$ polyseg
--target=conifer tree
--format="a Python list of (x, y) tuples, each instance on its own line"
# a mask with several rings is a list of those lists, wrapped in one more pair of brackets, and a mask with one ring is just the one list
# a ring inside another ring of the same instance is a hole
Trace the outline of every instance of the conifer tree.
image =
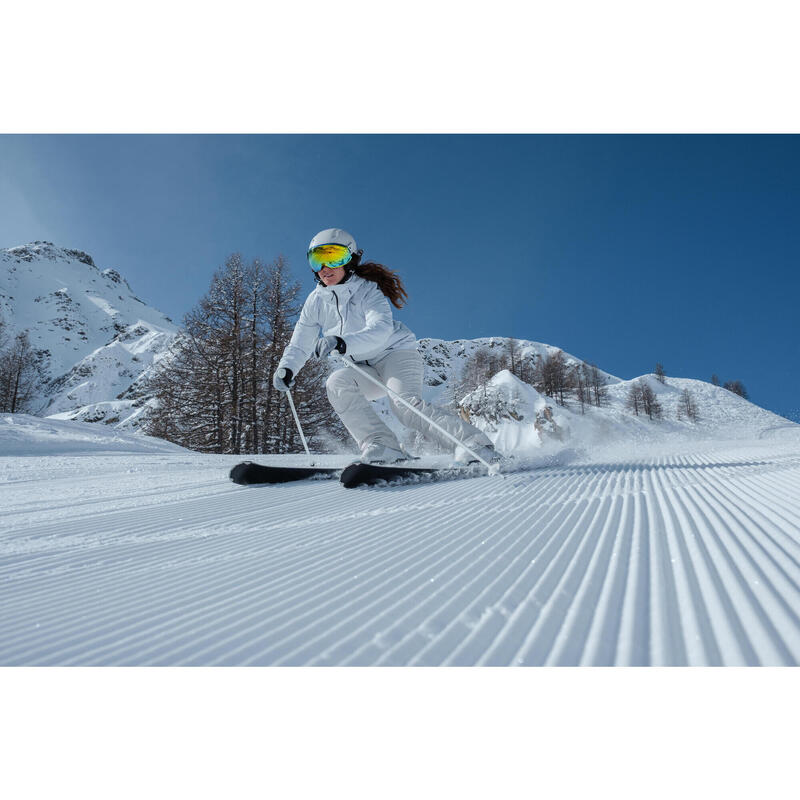
[[(34, 413), (33, 403), (37, 394), (43, 387), (44, 374), (41, 363), (30, 343), (27, 331), (23, 331), (16, 336), (0, 350), (0, 412), (9, 413)], [(1, 330), (0, 335), (6, 338), (5, 330)]]
[(567, 365), (563, 351), (557, 349), (555, 352), (537, 358), (534, 374), (534, 387), (541, 393), (554, 398), (562, 406), (566, 406), (566, 396), (572, 388), (572, 375)]
[(589, 386), (591, 392), (592, 400), (595, 406), (599, 407), (607, 400), (608, 392), (599, 369), (596, 364), (592, 363), (588, 365), (587, 371)]
[(626, 407), (633, 411), (638, 416), (640, 412), (644, 413), (652, 420), (661, 418), (663, 413), (662, 407), (655, 393), (648, 383), (645, 380), (641, 379), (631, 385), (626, 400)]
[(749, 399), (749, 396), (743, 383), (739, 380), (734, 380), (732, 381), (726, 381), (723, 385), (724, 388), (731, 392), (740, 396), (745, 399)]
[[(147, 423), (147, 432), (199, 451), (221, 453), (298, 452), (301, 444), (285, 395), (274, 390), (271, 379), (291, 334), (293, 321), (299, 310), (299, 285), (290, 281), (285, 260), (280, 257), (267, 266), (257, 259), (246, 266), (239, 253), (231, 255), (214, 275), (208, 292), (184, 318), (184, 325), (169, 354), (149, 382), (157, 403)], [(331, 413), (324, 385), (331, 368), (312, 358), (296, 378), (292, 394), (308, 443), (323, 446), (348, 435)]]
[(641, 388), (639, 381), (630, 385), (626, 398), (626, 407), (630, 410), (638, 417), (640, 409), (642, 407)]
[(520, 343), (515, 337), (510, 337), (506, 340), (505, 351), (505, 361), (510, 372), (517, 377), (521, 378), (523, 362), (522, 352)]
[(688, 388), (684, 388), (681, 394), (677, 407), (677, 419), (681, 421), (684, 417), (693, 422), (698, 421), (699, 415), (697, 404), (693, 395)]
[(649, 384), (645, 381), (640, 381), (641, 385), (641, 392), (642, 406), (644, 411), (651, 420), (661, 418), (663, 413), (661, 405), (656, 394)]
[(466, 360), (461, 371), (458, 384), (458, 391), (459, 399), (478, 388), (483, 387), (485, 393), (486, 385), (495, 374), (509, 367), (507, 352), (497, 352), (487, 347), (483, 346), (476, 349)]
[(581, 413), (585, 414), (585, 406), (590, 400), (591, 392), (589, 383), (588, 366), (583, 362), (573, 366), (572, 370), (571, 381), (575, 397), (580, 405)]

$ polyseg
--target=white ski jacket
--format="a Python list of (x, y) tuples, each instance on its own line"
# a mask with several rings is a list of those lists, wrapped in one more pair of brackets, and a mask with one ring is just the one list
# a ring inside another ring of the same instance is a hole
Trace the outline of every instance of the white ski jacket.
[(345, 341), (347, 355), (360, 362), (374, 359), (389, 350), (416, 349), (416, 338), (409, 328), (399, 321), (394, 320), (388, 299), (383, 294), (376, 283), (353, 274), (346, 282), (328, 287), (317, 286), (306, 299), (290, 340), (277, 368), (288, 368), (296, 376), (310, 356), (320, 334), (339, 336)]

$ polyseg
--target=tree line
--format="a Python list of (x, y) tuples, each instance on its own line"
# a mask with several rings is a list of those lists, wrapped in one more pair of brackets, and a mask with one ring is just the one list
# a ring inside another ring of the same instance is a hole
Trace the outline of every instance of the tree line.
[[(641, 379), (631, 385), (626, 400), (626, 407), (637, 416), (641, 413), (648, 416), (651, 420), (663, 418), (663, 408), (651, 386), (645, 380)], [(697, 422), (701, 416), (696, 398), (688, 388), (684, 388), (678, 401), (676, 409), (677, 420), (687, 419), (693, 422)], [(739, 379), (722, 383), (722, 388), (749, 400), (745, 385)], [(657, 362), (654, 372), (655, 379), (666, 385), (666, 374), (662, 362)], [(721, 381), (715, 373), (711, 378), (712, 385), (721, 386)]]
[(569, 363), (562, 350), (530, 356), (524, 355), (520, 342), (512, 337), (497, 345), (493, 344), (476, 349), (465, 361), (459, 379), (454, 384), (454, 402), (477, 389), (486, 390), (486, 385), (497, 372), (507, 369), (522, 381), (534, 387), (539, 393), (552, 398), (560, 405), (566, 406), (571, 399), (577, 402), (583, 413), (587, 405), (600, 406), (606, 402), (608, 393), (602, 373), (596, 365), (583, 362)]
[[(243, 454), (299, 452), (302, 445), (284, 394), (273, 389), (272, 378), (301, 307), (299, 283), (290, 281), (286, 260), (280, 256), (268, 264), (257, 258), (247, 263), (239, 253), (233, 253), (213, 275), (209, 289), (188, 314), (168, 354), (154, 368), (142, 389), (155, 399), (144, 425), (145, 432), (201, 452)], [(452, 383), (451, 404), (482, 386), (504, 368), (561, 406), (576, 403), (583, 414), (587, 405), (600, 406), (607, 402), (607, 387), (596, 364), (568, 361), (562, 350), (526, 356), (519, 341), (511, 338), (476, 349), (467, 359), (458, 380)], [(34, 402), (46, 390), (49, 377), (45, 356), (32, 348), (26, 331), (12, 335), (0, 315), (0, 412), (35, 413)], [(311, 358), (296, 380), (292, 396), (310, 446), (322, 451), (339, 448), (350, 437), (329, 405), (323, 385), (330, 371), (329, 364)], [(626, 404), (632, 412), (657, 420), (664, 415), (657, 397), (647, 382), (639, 380), (630, 389)], [(690, 391), (684, 390), (678, 405), (678, 417), (697, 421), (700, 412)], [(725, 381), (722, 387), (747, 399), (747, 392), (740, 380)], [(657, 362), (654, 375), (661, 383), (667, 382), (663, 365)], [(719, 387), (720, 379), (714, 374), (710, 381)]]
[[(501, 370), (507, 369), (518, 378), (563, 407), (574, 402), (584, 414), (587, 405), (601, 406), (607, 402), (608, 392), (601, 373), (595, 364), (583, 362), (568, 363), (563, 351), (557, 350), (544, 355), (523, 356), (520, 342), (512, 338), (501, 344), (484, 346), (473, 352), (465, 361), (460, 378), (453, 386), (453, 405), (458, 406), (458, 399), (478, 389), (482, 389), (485, 397), (487, 383)], [(664, 411), (656, 392), (644, 378), (632, 383), (625, 399), (625, 407), (636, 416), (643, 415), (652, 420), (662, 420)], [(683, 388), (676, 407), (676, 419), (697, 422), (700, 418), (699, 406), (694, 394), (687, 388)], [(747, 395), (740, 381), (728, 382), (723, 387), (746, 398)], [(666, 384), (666, 373), (662, 362), (657, 362), (653, 375), (661, 384)]]

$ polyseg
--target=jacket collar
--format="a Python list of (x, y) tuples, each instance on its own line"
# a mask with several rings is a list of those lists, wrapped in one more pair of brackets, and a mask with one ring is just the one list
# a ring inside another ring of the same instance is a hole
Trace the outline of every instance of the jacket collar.
[(318, 285), (315, 290), (325, 302), (331, 303), (335, 302), (334, 295), (341, 303), (348, 300), (364, 281), (364, 279), (354, 273), (346, 282), (327, 287)]

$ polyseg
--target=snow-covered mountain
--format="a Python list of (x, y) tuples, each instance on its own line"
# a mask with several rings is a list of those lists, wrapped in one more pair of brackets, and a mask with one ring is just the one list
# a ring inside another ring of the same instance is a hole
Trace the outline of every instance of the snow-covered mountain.
[(115, 269), (100, 269), (88, 253), (38, 241), (27, 245), (0, 250), (0, 312), (13, 332), (28, 331), (32, 347), (49, 360), (50, 382), (44, 395), (39, 400), (39, 413), (86, 421), (101, 421), (132, 428), (148, 399), (135, 392), (135, 386), (165, 352), (178, 330), (169, 318), (137, 297), (125, 279)]
[[(37, 411), (57, 419), (104, 423), (115, 429), (136, 429), (152, 401), (144, 388), (151, 369), (164, 357), (178, 330), (170, 319), (135, 296), (125, 279), (114, 269), (99, 269), (90, 255), (78, 250), (61, 248), (45, 241), (0, 251), (0, 312), (13, 331), (28, 330), (33, 348), (49, 359), (51, 381)], [(572, 400), (564, 408), (504, 370), (471, 396), (463, 397), (460, 386), (465, 363), (479, 348), (494, 356), (507, 352), (508, 338), (496, 337), (451, 341), (423, 338), (418, 345), (425, 363), (424, 400), (459, 410), (490, 435), (504, 453), (536, 449), (549, 439), (581, 443), (672, 438), (686, 434), (693, 438), (737, 438), (760, 435), (760, 431), (794, 424), (751, 403), (722, 388), (701, 381), (669, 377), (665, 386), (650, 376), (640, 377), (650, 386), (664, 409), (660, 421), (633, 415), (625, 406), (631, 386), (639, 377), (627, 381), (598, 369), (607, 397), (600, 407), (587, 404), (582, 409)], [(427, 446), (401, 427), (384, 399), (377, 404), (377, 410), (412, 450), (426, 452)], [(520, 339), (516, 358), (528, 361), (556, 353), (557, 346)], [(700, 415), (696, 422), (679, 413), (683, 391), (689, 389)], [(581, 358), (564, 352), (567, 368), (581, 364)]]
[[(477, 350), (482, 349), (490, 353), (501, 354), (506, 351), (509, 341), (508, 337), (485, 337), (468, 340), (457, 340), (449, 341), (431, 338), (419, 339), (418, 346), (425, 362), (425, 385), (426, 399), (439, 404), (445, 403), (451, 397), (466, 362)], [(521, 339), (516, 340), (519, 360), (531, 360), (537, 357), (545, 358), (553, 355), (561, 348), (548, 344)], [(581, 359), (562, 350), (566, 366), (570, 368), (582, 364)], [(599, 369), (600, 379), (607, 385), (619, 383), (621, 379)]]
[[(707, 439), (725, 439), (758, 438), (773, 430), (783, 429), (800, 431), (800, 426), (760, 407), (722, 388), (694, 379), (668, 378), (664, 385), (651, 375), (610, 384), (606, 388), (608, 395), (599, 408), (587, 403), (582, 410), (574, 399), (564, 408), (505, 370), (493, 377), (487, 385), (469, 394), (461, 404), (473, 422), (490, 436), (501, 451), (513, 453), (537, 448), (551, 439), (587, 446), (617, 442), (644, 442)], [(625, 406), (632, 385), (641, 381), (651, 388), (662, 409), (661, 418), (651, 420), (643, 412), (636, 416)], [(698, 419), (692, 420), (685, 415), (684, 391), (688, 391), (698, 411)]]
[[(606, 395), (599, 407), (587, 402), (582, 409), (573, 397), (563, 407), (505, 370), (500, 371), (485, 385), (463, 397), (458, 390), (459, 380), (468, 358), (480, 349), (501, 354), (509, 341), (503, 337), (450, 341), (423, 339), (418, 343), (425, 362), (424, 399), (437, 404), (458, 406), (471, 422), (486, 432), (503, 453), (523, 453), (537, 449), (551, 440), (583, 445), (687, 439), (725, 439), (756, 438), (773, 429), (800, 430), (800, 426), (764, 409), (721, 387), (696, 379), (667, 377), (663, 384), (653, 375), (644, 375), (625, 380), (598, 369), (599, 381)], [(651, 388), (662, 408), (662, 418), (653, 421), (643, 414), (636, 416), (626, 406), (631, 387), (641, 381)], [(520, 360), (551, 356), (559, 349), (551, 345), (521, 339), (518, 343)], [(400, 437), (405, 433), (391, 415), (386, 402), (382, 401), (381, 415)], [(683, 406), (684, 391), (688, 391), (697, 410), (697, 420), (688, 419)], [(563, 352), (568, 369), (581, 364), (581, 359)], [(420, 443), (411, 441), (406, 434), (406, 443), (412, 446)]]

